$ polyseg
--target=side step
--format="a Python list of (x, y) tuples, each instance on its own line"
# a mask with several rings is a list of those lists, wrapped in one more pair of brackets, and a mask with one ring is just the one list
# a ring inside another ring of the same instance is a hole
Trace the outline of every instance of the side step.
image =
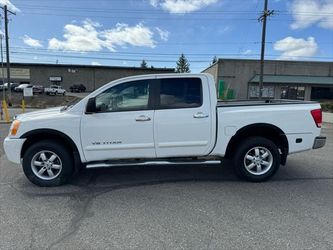
[(142, 162), (144, 161), (139, 161), (135, 162), (135, 161), (124, 162), (120, 161), (114, 162), (106, 162), (92, 163), (88, 163), (85, 168), (105, 168), (109, 167), (130, 166), (139, 166), (160, 165), (192, 165), (213, 164), (219, 164), (222, 162), (219, 160), (206, 160), (202, 161), (198, 160), (186, 161), (173, 161), (161, 160), (158, 160), (154, 161), (148, 161)]

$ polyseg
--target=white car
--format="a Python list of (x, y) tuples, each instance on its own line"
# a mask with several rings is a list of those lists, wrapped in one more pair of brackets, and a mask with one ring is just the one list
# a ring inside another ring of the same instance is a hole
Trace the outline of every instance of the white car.
[(29, 84), (20, 84), (19, 86), (15, 87), (14, 91), (15, 89), (15, 92), (23, 92), (24, 88), (30, 87), (33, 85)]
[(245, 180), (258, 182), (267, 180), (275, 174), (281, 164), (286, 165), (287, 155), (307, 150), (319, 148), (324, 146), (326, 138), (320, 136), (322, 119), (321, 107), (317, 102), (284, 100), (242, 101), (218, 102), (213, 76), (206, 74), (161, 74), (155, 75), (135, 76), (117, 80), (105, 85), (92, 93), (73, 106), (50, 109), (19, 115), (12, 124), (8, 136), (4, 142), (4, 149), (9, 160), (18, 164), (22, 163), (24, 173), (30, 181), (39, 186), (56, 186), (66, 183), (74, 173), (82, 167), (90, 168), (119, 166), (157, 164), (219, 164), (222, 158), (232, 159), (236, 173)]
[(67, 91), (60, 86), (56, 85), (52, 85), (48, 88), (45, 88), (44, 91), (47, 95), (65, 95), (66, 92)]

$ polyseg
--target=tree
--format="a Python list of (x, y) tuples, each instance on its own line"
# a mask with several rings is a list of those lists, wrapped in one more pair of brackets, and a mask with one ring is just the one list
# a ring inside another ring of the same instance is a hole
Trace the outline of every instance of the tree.
[(190, 73), (190, 65), (187, 59), (183, 53), (182, 53), (177, 62), (176, 63), (176, 72), (179, 73)]
[(141, 68), (148, 68), (148, 65), (146, 61), (144, 60), (143, 59), (140, 65)]
[(216, 56), (214, 56), (212, 60), (212, 64), (215, 64), (218, 60)]

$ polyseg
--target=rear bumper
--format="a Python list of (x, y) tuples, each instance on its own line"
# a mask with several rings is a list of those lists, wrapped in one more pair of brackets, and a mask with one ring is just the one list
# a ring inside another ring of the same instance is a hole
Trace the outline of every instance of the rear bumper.
[(26, 139), (15, 139), (6, 137), (4, 141), (4, 150), (9, 161), (19, 164), (21, 163), (21, 151), (23, 144), (24, 143)]
[(313, 147), (311, 148), (316, 149), (320, 148), (324, 147), (324, 146), (326, 142), (326, 137), (316, 137), (314, 141)]

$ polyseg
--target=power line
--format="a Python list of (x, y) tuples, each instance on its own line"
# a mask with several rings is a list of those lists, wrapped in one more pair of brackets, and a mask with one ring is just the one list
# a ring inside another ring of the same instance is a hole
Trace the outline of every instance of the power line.
[[(43, 56), (54, 57), (58, 57), (84, 59), (90, 59), (111, 60), (117, 60), (122, 61), (120, 60), (137, 61), (142, 61), (142, 56), (133, 58), (131, 58), (125, 57), (127, 58), (112, 57), (90, 56), (86, 56), (68, 55), (64, 55), (44, 53), (38, 53), (30, 52), (18, 51), (12, 50), (11, 54), (24, 55)], [(260, 55), (259, 53), (252, 54), (246, 55), (239, 53), (223, 53), (219, 54), (215, 54), (220, 57), (223, 56), (233, 56), (252, 57)], [(328, 59), (333, 59), (332, 57), (318, 56), (298, 56), (299, 58)], [(157, 62), (175, 62), (176, 58), (175, 60), (151, 59), (151, 60), (147, 57), (145, 60)], [(202, 62), (210, 62), (211, 60), (211, 56), (207, 56), (207, 60), (191, 60), (191, 62), (201, 63)], [(269, 54), (266, 56), (273, 57), (277, 58), (275, 57), (281, 56), (277, 54)], [(179, 56), (179, 54), (178, 54), (174, 56)]]
[[(73, 12), (80, 12), (85, 11), (83, 12), (102, 13), (106, 13), (110, 14), (110, 11), (117, 13), (117, 12), (124, 13), (137, 13), (152, 14), (156, 14), (161, 15), (159, 14), (172, 15), (168, 12), (164, 12), (163, 10), (158, 10), (136, 9), (115, 9), (117, 8), (109, 9), (105, 8), (101, 9), (97, 8), (81, 8), (69, 9), (66, 7), (52, 6), (30, 5), (19, 5), (25, 8), (34, 10), (38, 9), (40, 10), (55, 11), (60, 10), (58, 11)], [(243, 11), (221, 10), (216, 10), (212, 11), (200, 11), (192, 12), (191, 15), (204, 14), (233, 14), (231, 15), (238, 14), (258, 14), (258, 11)], [(333, 14), (333, 12), (299, 12), (279, 11), (275, 11), (280, 15), (291, 15), (300, 14), (308, 16), (321, 16), (325, 15), (329, 16)], [(172, 14), (176, 16), (178, 15)]]
[[(132, 56), (139, 57), (137, 56), (143, 57), (147, 56), (148, 57), (159, 57), (161, 56), (166, 57), (170, 57), (179, 56), (182, 52), (176, 53), (171, 53), (149, 52), (121, 52), (101, 51), (86, 52), (90, 54), (109, 56)], [(21, 47), (17, 47), (13, 46), (12, 48), (14, 53), (26, 53), (26, 52), (39, 54), (37, 53), (48, 55), (52, 55), (61, 56), (65, 53), (66, 57), (69, 53), (74, 54), (82, 54), (81, 52), (67, 51), (58, 51), (46, 49), (38, 49)], [(261, 53), (255, 53), (245, 54), (237, 52), (239, 53), (184, 53), (188, 56), (193, 58), (200, 57), (204, 57), (209, 58), (213, 56), (240, 56), (238, 55), (247, 56), (257, 56)], [(300, 56), (298, 57), (313, 58), (317, 58), (330, 59), (333, 57), (319, 56)], [(280, 56), (274, 54), (270, 56)]]

